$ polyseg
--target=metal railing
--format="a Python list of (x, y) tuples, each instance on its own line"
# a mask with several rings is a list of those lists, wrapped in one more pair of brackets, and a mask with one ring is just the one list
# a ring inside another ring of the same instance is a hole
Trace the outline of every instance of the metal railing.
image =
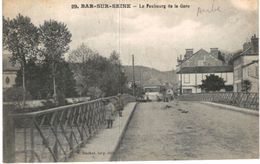
[(178, 96), (179, 100), (190, 101), (206, 101), (219, 103), (231, 105), (241, 107), (247, 108), (255, 110), (259, 110), (259, 94), (257, 93), (251, 93), (233, 92), (217, 92), (213, 93), (206, 93), (190, 94), (186, 94)]
[[(9, 136), (6, 141), (10, 143), (6, 147), (6, 153), (8, 157), (5, 162), (48, 162), (67, 161), (75, 152), (79, 152), (80, 148), (86, 143), (91, 136), (95, 135), (98, 130), (104, 127), (105, 123), (105, 114), (104, 105), (102, 100), (107, 99), (113, 99), (113, 102), (118, 103), (118, 97), (114, 96), (106, 98), (70, 105), (54, 108), (46, 110), (27, 113), (13, 114), (9, 115), (11, 122), (7, 123), (10, 129), (7, 129), (8, 134), (3, 134)], [(124, 104), (131, 100), (123, 100)]]

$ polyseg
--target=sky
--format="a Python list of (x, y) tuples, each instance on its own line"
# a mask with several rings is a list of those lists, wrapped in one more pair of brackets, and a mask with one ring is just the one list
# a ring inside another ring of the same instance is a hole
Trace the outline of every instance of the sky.
[[(189, 48), (193, 48), (195, 52), (202, 48), (208, 51), (211, 48), (218, 48), (223, 51), (234, 52), (242, 48), (243, 43), (250, 40), (251, 36), (255, 33), (258, 37), (258, 0), (154, 0), (109, 0), (36, 0), (3, 0), (3, 15), (7, 18), (14, 18), (20, 13), (25, 16), (30, 17), (32, 22), (37, 26), (43, 24), (44, 20), (48, 20), (52, 19), (65, 23), (72, 34), (72, 41), (70, 44), (70, 50), (67, 54), (78, 47), (83, 43), (95, 50), (107, 58), (113, 50), (119, 51), (121, 60), (124, 65), (131, 65), (131, 60), (132, 53), (135, 57), (135, 64), (151, 67), (163, 71), (175, 69), (177, 62), (177, 57), (185, 54), (185, 49)], [(109, 8), (95, 9), (85, 8), (71, 9), (71, 4), (76, 4), (79, 6), (82, 4), (105, 4), (120, 4), (118, 3), (136, 5), (136, 8), (129, 8), (113, 9)], [(148, 4), (152, 5), (155, 4), (160, 5), (177, 4), (179, 8), (168, 8), (164, 9), (160, 8), (138, 8), (139, 4), (144, 5)], [(197, 14), (200, 11), (211, 10), (213, 5), (214, 12), (201, 12)], [(189, 8), (181, 8), (179, 4), (189, 5)]]

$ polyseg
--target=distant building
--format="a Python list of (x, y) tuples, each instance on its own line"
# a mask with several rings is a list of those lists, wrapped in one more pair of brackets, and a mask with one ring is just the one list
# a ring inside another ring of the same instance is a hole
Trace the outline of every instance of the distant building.
[(179, 82), (179, 92), (180, 90), (184, 94), (194, 93), (198, 93), (205, 92), (199, 88), (199, 85), (201, 85), (203, 79), (206, 79), (206, 75), (208, 75), (213, 74), (223, 78), (225, 82), (225, 89), (222, 91), (232, 91), (233, 89), (233, 66), (226, 63), (224, 59), (224, 56), (219, 52), (218, 48), (211, 48), (209, 53), (205, 49), (201, 49), (195, 53), (193, 53), (193, 49), (186, 49), (186, 55), (185, 53), (183, 60), (182, 57), (178, 60), (177, 71)]
[(244, 80), (248, 80), (251, 82), (252, 86), (250, 91), (248, 92), (258, 92), (259, 88), (259, 78), (258, 74), (259, 62), (258, 55), (259, 57), (258, 46), (258, 39), (255, 35), (251, 37), (251, 42), (247, 42), (243, 44), (243, 51), (240, 53), (234, 55), (231, 61), (232, 61), (234, 68), (234, 92), (241, 92), (242, 90), (242, 81)]
[[(127, 87), (130, 88), (132, 88), (133, 84), (133, 81), (128, 81), (127, 83)], [(142, 86), (140, 81), (135, 81), (135, 85), (138, 86)]]
[(2, 61), (3, 59), (3, 74), (2, 79), (3, 77), (2, 81), (3, 87), (4, 90), (8, 88), (10, 88), (15, 85), (15, 82), (17, 71), (21, 68), (17, 65), (11, 65), (13, 64), (9, 61), (9, 57), (12, 56), (7, 52), (4, 51), (3, 57)]

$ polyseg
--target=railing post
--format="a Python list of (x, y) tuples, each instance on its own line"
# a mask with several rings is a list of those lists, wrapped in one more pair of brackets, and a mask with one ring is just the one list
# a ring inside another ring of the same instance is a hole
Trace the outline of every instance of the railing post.
[(35, 152), (34, 147), (35, 147), (34, 140), (34, 125), (32, 121), (31, 123), (30, 132), (31, 146), (31, 157), (30, 161), (31, 163), (35, 161), (35, 156), (34, 158), (35, 153), (34, 155)]
[(14, 119), (11, 115), (10, 117), (11, 111), (12, 110), (6, 107), (3, 107), (3, 143), (3, 159), (4, 163), (14, 163), (15, 161), (15, 130)]
[(26, 127), (24, 127), (23, 138), (24, 136), (23, 140), (24, 138), (24, 161), (27, 162), (27, 131)]
[(246, 98), (244, 103), (244, 107), (248, 107), (248, 100), (250, 96), (250, 93), (246, 93)]
[[(55, 139), (55, 143), (53, 149), (54, 154), (57, 160), (57, 161), (54, 162), (57, 162), (58, 161), (59, 157), (58, 148), (58, 143), (57, 139)], [(58, 135), (58, 128), (56, 123), (54, 126), (54, 129), (56, 133)], [(58, 136), (57, 136), (57, 137), (58, 137)]]
[(69, 139), (70, 143), (68, 144), (70, 144), (70, 148), (71, 152), (70, 157), (73, 157), (74, 153), (73, 147), (74, 149), (73, 144), (73, 135), (71, 131)]

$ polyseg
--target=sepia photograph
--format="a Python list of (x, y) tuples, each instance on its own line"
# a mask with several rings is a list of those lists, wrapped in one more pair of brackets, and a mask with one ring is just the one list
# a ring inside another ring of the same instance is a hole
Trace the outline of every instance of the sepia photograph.
[(253, 0), (2, 0), (2, 62), (2, 149), (3, 163), (107, 162), (142, 161), (166, 161), (221, 160), (259, 160), (259, 14), (259, 0)]

